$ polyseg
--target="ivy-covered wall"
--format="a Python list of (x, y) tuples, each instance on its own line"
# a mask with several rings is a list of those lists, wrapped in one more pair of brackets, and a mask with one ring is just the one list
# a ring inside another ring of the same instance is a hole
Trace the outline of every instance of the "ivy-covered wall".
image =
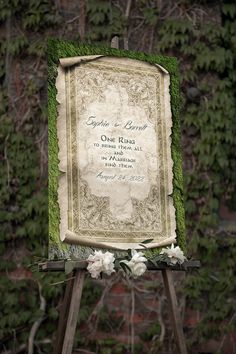
[[(57, 0), (9, 0), (0, 2), (0, 77), (2, 88), (0, 95), (0, 172), (0, 233), (1, 271), (0, 286), (1, 297), (0, 314), (0, 352), (9, 354), (26, 353), (33, 340), (35, 353), (51, 353), (63, 288), (64, 274), (43, 274), (37, 272), (37, 262), (47, 257), (48, 224), (47, 219), (47, 135), (46, 63), (45, 48), (47, 37), (82, 41), (92, 44), (110, 45), (111, 36), (116, 33), (129, 42), (129, 49), (162, 55), (173, 55), (179, 59), (181, 75), (182, 105), (181, 118), (185, 187), (188, 254), (202, 261), (202, 269), (197, 273), (189, 274), (180, 288), (179, 298), (184, 321), (189, 353), (235, 353), (235, 310), (236, 206), (235, 191), (236, 169), (235, 155), (236, 145), (236, 110), (235, 99), (236, 73), (235, 69), (236, 49), (236, 6), (233, 0), (196, 1), (192, 0), (168, 1), (140, 0), (133, 1), (115, 0), (89, 1)], [(110, 283), (106, 279), (98, 283), (87, 280), (79, 322), (81, 331), (77, 333), (75, 346), (96, 353), (130, 353), (132, 342), (135, 353), (174, 353), (175, 349), (165, 309), (160, 316), (165, 300), (160, 279), (152, 274), (134, 288), (134, 284)], [(96, 327), (91, 330), (92, 316), (96, 317)], [(117, 298), (122, 305), (121, 311), (115, 304)], [(134, 310), (133, 316), (129, 316), (130, 308)], [(143, 314), (143, 325), (139, 320)], [(32, 326), (37, 328), (35, 336)]]

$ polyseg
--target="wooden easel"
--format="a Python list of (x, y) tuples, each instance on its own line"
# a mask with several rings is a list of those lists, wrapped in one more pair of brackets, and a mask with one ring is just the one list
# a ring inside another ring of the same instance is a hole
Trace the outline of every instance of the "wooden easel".
[[(66, 284), (66, 288), (62, 305), (60, 311), (56, 340), (53, 350), (53, 354), (71, 354), (72, 352), (74, 339), (75, 334), (81, 299), (84, 281), (87, 265), (86, 261), (79, 261), (74, 264), (73, 272), (70, 275)], [(183, 332), (182, 323), (178, 306), (172, 275), (172, 270), (183, 271), (191, 269), (196, 269), (200, 267), (200, 261), (187, 261), (182, 267), (180, 266), (169, 267), (164, 264), (160, 264), (158, 267), (154, 267), (152, 263), (148, 264), (148, 270), (155, 271), (161, 271), (170, 311), (171, 321), (179, 354), (187, 354), (186, 344)], [(47, 272), (50, 271), (65, 271), (65, 261), (50, 261), (39, 264), (39, 270)], [(111, 39), (111, 47), (119, 49), (119, 38), (116, 36)], [(127, 39), (124, 39), (124, 48), (128, 50), (128, 44)]]
[[(79, 261), (75, 263), (73, 271), (70, 275), (66, 285), (66, 288), (63, 302), (60, 311), (60, 313), (57, 334), (53, 352), (53, 354), (71, 354), (72, 352), (74, 339), (82, 294), (83, 287), (87, 264), (85, 261)], [(157, 267), (152, 264), (148, 264), (148, 270), (153, 271), (161, 271), (167, 298), (169, 306), (171, 322), (173, 327), (174, 335), (179, 354), (187, 354), (186, 344), (183, 332), (182, 322), (177, 302), (176, 294), (172, 275), (172, 271), (186, 271), (192, 269), (197, 269), (201, 266), (199, 261), (186, 261), (181, 267), (179, 265), (172, 267), (161, 264)], [(50, 261), (39, 264), (39, 271), (65, 271), (65, 261)]]

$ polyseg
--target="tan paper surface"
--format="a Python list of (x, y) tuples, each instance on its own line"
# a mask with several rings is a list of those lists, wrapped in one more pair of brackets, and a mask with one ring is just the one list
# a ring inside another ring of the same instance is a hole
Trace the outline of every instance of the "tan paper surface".
[(58, 122), (57, 127), (59, 150), (59, 168), (63, 173), (59, 179), (58, 200), (60, 208), (60, 234), (62, 241), (77, 244), (119, 249), (138, 248), (139, 243), (146, 239), (154, 239), (147, 247), (155, 247), (175, 242), (175, 211), (171, 195), (172, 189), (171, 127), (172, 127), (169, 88), (169, 74), (163, 68), (132, 59), (97, 56), (61, 59), (57, 79)]

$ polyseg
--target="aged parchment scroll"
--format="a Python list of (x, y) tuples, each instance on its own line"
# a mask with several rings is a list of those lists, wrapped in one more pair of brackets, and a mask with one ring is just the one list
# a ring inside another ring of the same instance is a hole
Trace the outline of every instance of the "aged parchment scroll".
[(133, 59), (99, 56), (85, 56), (61, 59), (56, 83), (58, 107), (57, 131), (59, 150), (59, 169), (62, 173), (59, 178), (58, 201), (60, 209), (60, 239), (67, 243), (120, 249), (139, 248), (139, 243), (146, 239), (153, 239), (148, 247), (155, 247), (172, 243), (176, 241), (176, 231), (175, 210), (172, 197), (173, 162), (171, 155), (171, 129), (172, 125), (169, 88), (170, 80), (168, 72), (159, 66)]

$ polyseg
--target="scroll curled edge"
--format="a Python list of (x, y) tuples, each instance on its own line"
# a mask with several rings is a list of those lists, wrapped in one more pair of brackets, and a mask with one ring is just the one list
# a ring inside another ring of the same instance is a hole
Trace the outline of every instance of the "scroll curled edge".
[[(144, 247), (139, 244), (135, 243), (127, 243), (127, 245), (124, 244), (104, 242), (98, 242), (88, 241), (83, 238), (82, 238), (77, 234), (69, 230), (66, 231), (63, 242), (70, 244), (76, 244), (85, 246), (114, 249), (115, 250), (127, 250), (132, 248), (145, 250), (144, 249)], [(153, 243), (145, 244), (146, 249), (151, 247), (151, 248), (170, 245), (170, 244), (174, 243), (175, 244), (176, 243), (176, 239), (172, 237), (169, 238), (164, 240), (158, 243)]]

